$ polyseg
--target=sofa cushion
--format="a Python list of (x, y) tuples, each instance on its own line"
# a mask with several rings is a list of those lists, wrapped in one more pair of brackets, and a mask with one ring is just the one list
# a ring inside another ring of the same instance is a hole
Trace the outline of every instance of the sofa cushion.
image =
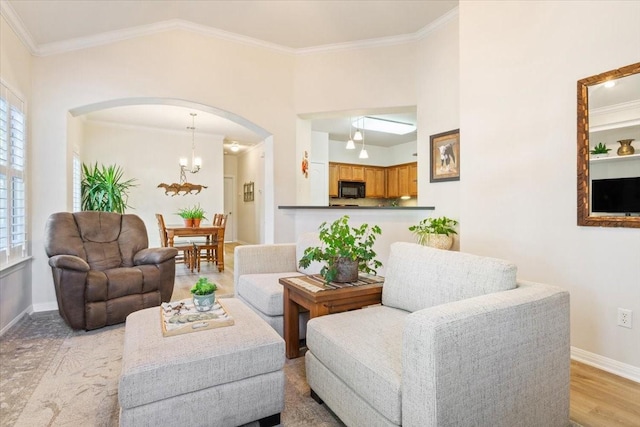
[(256, 308), (266, 315), (271, 316), (283, 316), (283, 288), (279, 281), (280, 278), (287, 277), (302, 276), (297, 272), (281, 272), (282, 273), (247, 274), (240, 276), (235, 292), (243, 299), (250, 302), (252, 306)]
[(303, 268), (298, 265), (298, 263), (303, 256), (306, 248), (320, 246), (321, 244), (318, 233), (314, 232), (310, 232), (308, 233), (302, 233), (298, 238), (296, 245), (296, 263), (299, 272), (308, 275), (319, 274), (324, 264), (317, 261), (312, 261), (308, 268)]
[(404, 322), (409, 313), (389, 307), (379, 306), (313, 318), (307, 323), (307, 345), (310, 352), (324, 365), (371, 406), (396, 425), (401, 425), (401, 363), (402, 333)]
[(516, 288), (516, 265), (503, 260), (451, 251), (442, 250), (405, 242), (397, 242), (392, 244), (387, 266), (382, 298), (383, 305), (397, 308), (413, 312), (425, 308), (486, 294)]

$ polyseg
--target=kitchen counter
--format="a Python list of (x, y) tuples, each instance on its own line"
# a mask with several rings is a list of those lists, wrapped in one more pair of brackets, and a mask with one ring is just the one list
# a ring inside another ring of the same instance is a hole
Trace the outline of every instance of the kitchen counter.
[(336, 210), (343, 210), (347, 209), (360, 210), (401, 210), (405, 211), (410, 210), (435, 210), (435, 207), (431, 206), (410, 206), (406, 207), (398, 206), (385, 206), (381, 207), (377, 206), (278, 206), (278, 209), (296, 209), (300, 210), (304, 209), (317, 210), (325, 209)]

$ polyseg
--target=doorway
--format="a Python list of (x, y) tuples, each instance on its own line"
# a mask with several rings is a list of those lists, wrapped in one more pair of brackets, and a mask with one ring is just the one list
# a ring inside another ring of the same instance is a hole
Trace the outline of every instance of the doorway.
[(227, 214), (227, 220), (225, 234), (225, 241), (230, 242), (234, 242), (237, 240), (236, 223), (234, 220), (234, 213), (236, 212), (235, 203), (235, 177), (231, 176), (224, 176), (224, 203), (223, 201), (224, 209), (224, 214)]

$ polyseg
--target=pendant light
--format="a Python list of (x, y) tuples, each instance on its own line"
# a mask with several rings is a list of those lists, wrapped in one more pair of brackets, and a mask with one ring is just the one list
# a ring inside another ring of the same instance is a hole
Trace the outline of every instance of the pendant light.
[[(364, 130), (361, 135), (362, 145), (362, 147), (359, 156), (360, 159), (367, 159), (369, 158), (365, 145)], [(364, 116), (363, 118), (363, 126), (364, 124)], [(356, 139), (355, 137), (354, 135), (354, 139)]]
[(349, 119), (349, 140), (347, 141), (346, 148), (348, 150), (352, 150), (356, 148), (352, 137), (351, 134), (351, 129), (352, 125), (351, 120), (351, 116)]

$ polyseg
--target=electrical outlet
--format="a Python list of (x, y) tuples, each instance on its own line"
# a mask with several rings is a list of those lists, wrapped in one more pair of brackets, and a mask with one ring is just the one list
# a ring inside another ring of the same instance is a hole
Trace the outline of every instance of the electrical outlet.
[(632, 329), (632, 321), (633, 317), (632, 314), (632, 310), (620, 308), (618, 308), (617, 324), (620, 326)]

